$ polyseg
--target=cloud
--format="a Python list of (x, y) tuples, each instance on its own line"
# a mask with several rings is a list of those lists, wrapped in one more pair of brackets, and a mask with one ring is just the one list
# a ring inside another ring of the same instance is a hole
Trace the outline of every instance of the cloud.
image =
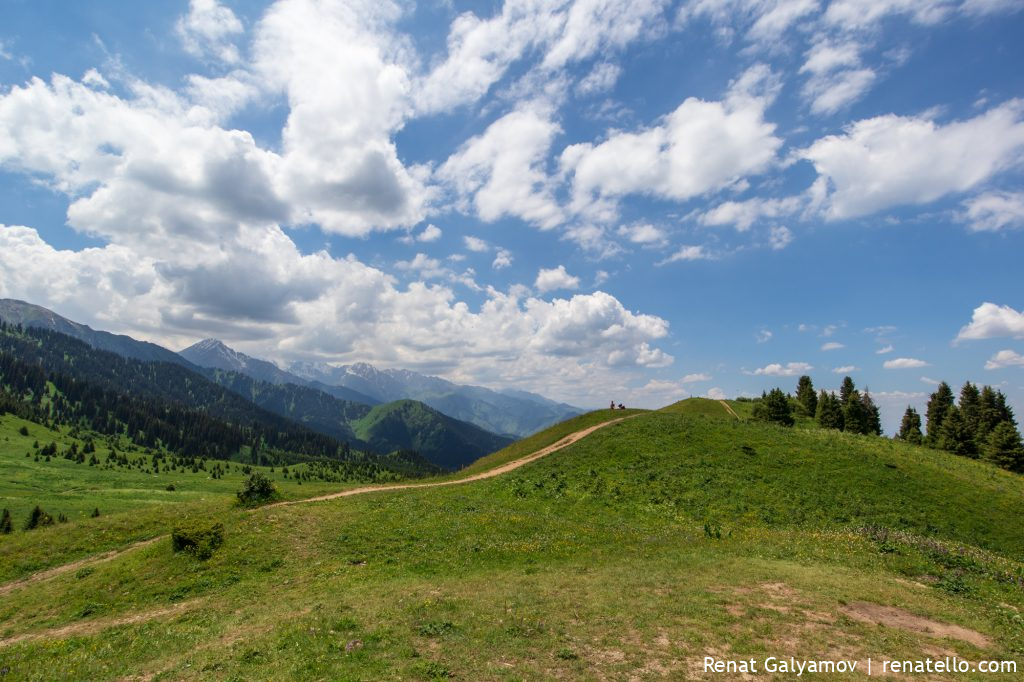
[(622, 70), (620, 66), (607, 62), (603, 62), (596, 65), (587, 76), (582, 79), (577, 85), (576, 90), (580, 95), (587, 96), (606, 92), (614, 86), (620, 75)]
[(710, 375), (705, 373), (694, 373), (685, 375), (679, 382), (684, 384), (688, 383), (693, 383), (710, 381), (714, 378)]
[(986, 302), (974, 309), (970, 323), (961, 328), (953, 344), (966, 340), (977, 340), (1003, 337), (1024, 338), (1024, 313), (1019, 312), (1009, 306), (999, 306), (993, 303)]
[(414, 238), (419, 242), (429, 243), (437, 241), (442, 235), (442, 230), (434, 224), (429, 224)]
[(508, 250), (503, 248), (498, 248), (494, 259), (492, 262), (492, 269), (499, 270), (511, 266), (513, 259), (512, 253)]
[(612, 220), (617, 214), (617, 199), (628, 194), (641, 194), (676, 201), (682, 201), (723, 189), (749, 175), (763, 172), (773, 161), (782, 141), (774, 135), (775, 125), (764, 121), (764, 113), (777, 91), (777, 80), (765, 65), (755, 65), (734, 82), (725, 100), (716, 103), (688, 97), (677, 109), (653, 126), (632, 132), (615, 131), (604, 142), (574, 144), (564, 149), (560, 161), (562, 172), (572, 178), (572, 211), (596, 220)]
[(929, 363), (919, 359), (913, 358), (893, 358), (895, 359), (885, 361), (882, 366), (886, 369), (902, 369), (919, 368), (929, 366)]
[(437, 171), (437, 178), (454, 191), (460, 202), (460, 210), (471, 211), (488, 223), (506, 216), (515, 216), (548, 230), (563, 222), (563, 214), (554, 196), (554, 187), (545, 170), (548, 152), (555, 136), (561, 130), (543, 105), (525, 104), (491, 124), (484, 133), (465, 142)]
[(706, 396), (707, 398), (717, 400), (723, 400), (727, 398), (726, 393), (719, 387), (712, 387), (707, 391)]
[(704, 246), (698, 245), (686, 245), (679, 247), (672, 255), (656, 264), (663, 265), (676, 262), (680, 262), (704, 260), (714, 260), (714, 256), (706, 250)]
[(422, 220), (430, 192), (426, 186), (428, 168), (416, 166), (406, 167), (399, 159), (394, 137), (411, 114), (409, 53), (404, 39), (396, 34), (394, 26), (403, 17), (404, 7), (391, 0), (365, 0), (309, 2), (305, 0), (280, 0), (270, 7), (254, 30), (252, 76), (268, 96), (285, 96), (290, 110), (281, 136), (282, 158), (277, 174), (280, 190), (294, 208), (293, 224), (315, 223), (327, 231), (352, 236), (364, 236), (373, 230), (412, 226)]
[(430, 258), (422, 253), (417, 253), (413, 259), (408, 261), (399, 261), (395, 263), (395, 267), (401, 271), (408, 271), (413, 272), (424, 278), (437, 278), (447, 276), (451, 272), (442, 266), (439, 260)]
[(710, 210), (700, 215), (699, 221), (702, 225), (711, 226), (733, 225), (737, 231), (745, 232), (756, 222), (764, 218), (774, 218), (790, 215), (800, 210), (805, 203), (803, 197), (790, 197), (782, 199), (768, 199), (754, 198), (743, 201), (726, 201), (719, 204)]
[(955, 8), (955, 0), (833, 0), (824, 15), (824, 22), (849, 30), (862, 30), (871, 28), (887, 17), (894, 15), (907, 15), (914, 22), (924, 25), (933, 25), (945, 19)]
[(845, 69), (813, 76), (804, 87), (803, 94), (810, 102), (810, 108), (813, 113), (820, 115), (831, 115), (862, 98), (875, 82), (876, 76), (875, 71), (867, 67), (857, 69)]
[(992, 370), (1010, 367), (1024, 367), (1024, 356), (1012, 350), (1001, 350), (996, 353), (985, 363), (985, 370)]
[(926, 376), (920, 377), (920, 381), (927, 384), (937, 386), (941, 383), (939, 380), (933, 379)]
[(211, 56), (228, 64), (236, 64), (241, 60), (237, 47), (231, 42), (231, 38), (243, 32), (245, 28), (232, 10), (220, 4), (215, 0), (190, 0), (189, 12), (178, 20), (175, 29), (186, 52), (196, 57)]
[(844, 344), (837, 342), (827, 342), (821, 346), (820, 351), (828, 351), (841, 349), (846, 347)]
[(485, 240), (472, 236), (464, 236), (464, 244), (467, 249), (473, 252), (482, 253), (490, 251), (491, 247)]
[(926, 117), (905, 117), (890, 115), (861, 120), (850, 125), (844, 134), (823, 137), (796, 155), (812, 162), (819, 175), (816, 185), (824, 205), (824, 215), (830, 220), (853, 218), (905, 204), (925, 204), (951, 193), (967, 191), (1021, 160), (1024, 149), (1024, 100), (1012, 100), (974, 118), (941, 125)]
[(813, 369), (813, 366), (804, 362), (790, 362), (785, 365), (778, 363), (773, 363), (757, 369), (751, 373), (747, 372), (749, 374), (764, 376), (772, 376), (787, 377), (805, 373)]
[[(244, 261), (227, 252), (220, 264), (206, 269), (206, 286), (197, 289), (198, 278), (180, 268), (159, 267), (165, 253), (150, 254), (116, 244), (75, 252), (52, 249), (31, 227), (0, 227), (0, 296), (37, 301), (85, 323), (179, 347), (215, 332), (227, 340), (240, 341), (243, 349), (279, 360), (314, 359), (336, 362), (367, 361), (387, 367), (408, 367), (476, 383), (514, 385), (563, 398), (602, 397), (624, 381), (623, 372), (671, 364), (672, 358), (654, 345), (668, 334), (668, 323), (659, 317), (629, 312), (614, 297), (602, 291), (549, 301), (487, 288), (484, 301), (476, 310), (458, 300), (447, 286), (414, 281), (401, 289), (393, 277), (352, 257), (334, 258), (323, 252), (303, 256), (285, 235), (276, 229), (246, 233), (257, 251)], [(407, 261), (406, 272), (438, 267), (426, 256)], [(233, 281), (240, 285), (223, 295)]]
[(890, 353), (894, 351), (894, 346), (890, 345), (887, 345), (882, 348), (876, 351), (876, 354), (883, 355), (881, 354), (886, 354)]
[(563, 289), (575, 289), (579, 288), (580, 281), (578, 277), (569, 275), (563, 265), (559, 265), (556, 269), (540, 269), (534, 284), (534, 286), (539, 292), (544, 293), (554, 290)]
[[(525, 2), (521, 0), (506, 0), (499, 14), (484, 20), (471, 12), (461, 13), (452, 23), (448, 33), (446, 57), (432, 67), (416, 88), (416, 108), (421, 115), (437, 113), (476, 102), (504, 77), (511, 66), (530, 53), (542, 52), (543, 56), (535, 70), (536, 77), (542, 80), (563, 70), (565, 66), (600, 54), (608, 56), (636, 41), (657, 36), (665, 0), (578, 0), (574, 2)], [(603, 85), (611, 75), (606, 73), (594, 78), (592, 85)]]
[(778, 251), (786, 248), (793, 240), (794, 236), (791, 230), (783, 226), (775, 226), (771, 228), (769, 235), (769, 243), (772, 249)]
[(773, 332), (766, 329), (762, 329), (755, 335), (755, 339), (758, 344), (768, 343), (773, 337)]
[(617, 233), (635, 244), (646, 245), (653, 245), (664, 244), (666, 240), (665, 232), (661, 229), (647, 223), (640, 223), (632, 225), (619, 227)]
[(833, 368), (831, 371), (837, 374), (847, 374), (859, 371), (859, 368), (853, 365), (846, 365)]
[(984, 231), (996, 231), (1006, 228), (1017, 228), (1024, 227), (1024, 192), (988, 192), (972, 198), (964, 202), (965, 210), (961, 219), (968, 224), (970, 230), (975, 232)]
[(726, 0), (690, 0), (681, 7), (677, 16), (677, 24), (684, 25), (698, 18), (705, 18), (718, 28), (719, 37), (730, 38), (735, 31), (743, 32), (745, 39), (756, 47), (770, 49), (790, 27), (799, 24), (806, 16), (818, 12), (818, 0), (776, 0), (772, 1)]

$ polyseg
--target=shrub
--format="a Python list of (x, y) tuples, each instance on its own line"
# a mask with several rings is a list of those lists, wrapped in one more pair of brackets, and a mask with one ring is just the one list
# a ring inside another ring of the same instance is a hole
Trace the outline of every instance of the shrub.
[(240, 503), (244, 506), (257, 506), (274, 500), (279, 497), (279, 493), (271, 480), (261, 472), (254, 472), (244, 483), (242, 490), (238, 491), (237, 496)]
[(25, 427), (24, 425), (19, 428), (18, 433), (23, 436), (29, 436), (29, 432), (26, 425)]
[(185, 551), (193, 554), (200, 559), (208, 559), (213, 553), (224, 542), (224, 526), (221, 522), (210, 523), (199, 521), (185, 521), (174, 527), (171, 534), (172, 548), (175, 553)]
[(2, 514), (0, 517), (0, 534), (10, 534), (13, 530), (13, 526), (11, 516), (9, 509), (4, 508)]
[(54, 520), (53, 517), (36, 505), (30, 514), (24, 526), (24, 530), (28, 531), (39, 527), (50, 526), (54, 524)]
[(100, 512), (98, 508), (99, 507), (96, 507), (91, 514), (91, 518), (96, 518), (100, 516)]

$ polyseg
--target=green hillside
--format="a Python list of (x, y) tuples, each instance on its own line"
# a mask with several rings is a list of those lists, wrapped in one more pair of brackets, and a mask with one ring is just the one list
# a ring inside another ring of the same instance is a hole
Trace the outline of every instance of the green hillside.
[(420, 402), (411, 400), (400, 400), (374, 407), (364, 416), (350, 423), (357, 437), (378, 452), (410, 449), (419, 452), (436, 464), (450, 470), (457, 469), (470, 463), (509, 444), (512, 439), (493, 434), (471, 424), (454, 419)]
[[(493, 478), (445, 487), (383, 492), (249, 512), (230, 507), (219, 493), (187, 511), (192, 518), (224, 523), (226, 542), (208, 561), (172, 552), (166, 539), (49, 578), (16, 586), (0, 585), (0, 663), (21, 679), (310, 679), (368, 680), (731, 679), (703, 672), (702, 657), (832, 659), (906, 660), (956, 655), (968, 661), (1008, 660), (1024, 670), (1024, 535), (1021, 531), (1024, 485), (1020, 476), (965, 458), (876, 438), (697, 416), (681, 411), (635, 413), (527, 466)], [(87, 537), (138, 539), (123, 515), (112, 515), (0, 538), (5, 558), (47, 546), (46, 566), (72, 559)], [(535, 436), (538, 447), (622, 414), (602, 410)], [(517, 444), (488, 458), (492, 466), (525, 454)], [(1015, 679), (1019, 676), (967, 674), (955, 679)]]

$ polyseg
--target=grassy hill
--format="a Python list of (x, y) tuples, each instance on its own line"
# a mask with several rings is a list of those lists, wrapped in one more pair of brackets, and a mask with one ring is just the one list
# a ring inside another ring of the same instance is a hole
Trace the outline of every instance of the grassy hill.
[[(0, 606), (0, 664), (24, 679), (416, 679), (515, 680), (582, 679), (728, 679), (702, 672), (702, 657), (832, 659), (879, 662), (959, 655), (963, 660), (1014, 660), (1024, 670), (1024, 540), (1020, 522), (1024, 493), (1021, 476), (941, 452), (844, 433), (782, 428), (703, 413), (709, 404), (637, 413), (543, 459), (502, 476), (456, 486), (382, 493), (248, 512), (231, 507), (218, 492), (186, 510), (191, 518), (223, 521), (226, 543), (207, 561), (172, 553), (167, 539), (47, 579), (7, 588)], [(49, 565), (69, 560), (88, 538), (139, 537), (121, 514), (0, 538), (4, 559), (46, 546)], [(495, 466), (587, 426), (624, 415), (604, 410), (551, 429), (488, 458), (481, 466)], [(1016, 679), (1015, 675), (963, 674), (955, 679)]]
[(420, 402), (411, 400), (400, 400), (373, 407), (365, 416), (351, 423), (357, 437), (378, 452), (388, 452), (400, 449), (411, 449), (424, 454), (434, 463), (449, 470), (457, 469), (470, 463), (509, 444), (511, 439), (488, 432), (472, 424), (454, 419)]

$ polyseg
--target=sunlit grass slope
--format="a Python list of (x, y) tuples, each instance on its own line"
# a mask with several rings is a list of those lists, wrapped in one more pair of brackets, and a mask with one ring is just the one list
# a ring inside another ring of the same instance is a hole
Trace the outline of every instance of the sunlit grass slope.
[[(287, 679), (378, 680), (721, 679), (701, 673), (702, 656), (905, 659), (956, 654), (966, 659), (1021, 659), (1024, 649), (1020, 514), (1024, 506), (1022, 477), (950, 455), (871, 438), (653, 411), (606, 427), (574, 445), (501, 477), (451, 487), (384, 493), (244, 513), (220, 503), (190, 510), (191, 516), (224, 522), (227, 542), (207, 561), (171, 552), (168, 541), (156, 543), (77, 572), (11, 590), (0, 604), (0, 638), (48, 632), (44, 637), (0, 647), (0, 662), (22, 679)], [(855, 617), (864, 602), (898, 608), (921, 619), (959, 626), (952, 634), (871, 624)], [(541, 446), (599, 420), (598, 414), (535, 436)], [(38, 531), (40, 541), (104, 518)], [(956, 679), (1009, 679), (1016, 676), (967, 675)], [(481, 467), (515, 458), (507, 451)]]

